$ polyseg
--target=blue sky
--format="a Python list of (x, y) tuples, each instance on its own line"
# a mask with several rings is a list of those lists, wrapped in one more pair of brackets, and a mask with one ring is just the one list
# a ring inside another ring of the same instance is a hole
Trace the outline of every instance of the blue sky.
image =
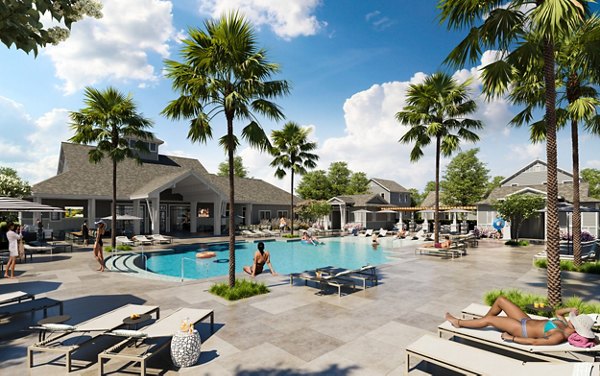
[[(478, 144), (463, 144), (463, 150), (480, 147), (479, 158), (488, 165), (492, 175), (508, 176), (536, 158), (545, 159), (545, 144), (530, 145), (527, 130), (507, 127), (507, 122), (517, 112), (502, 98), (487, 103), (480, 95), (478, 67), (493, 60), (493, 52), (486, 53), (479, 64), (457, 71), (441, 65), (447, 54), (464, 36), (464, 32), (450, 32), (437, 21), (436, 1), (285, 0), (275, 1), (253, 0), (127, 0), (103, 0), (103, 19), (86, 19), (74, 25), (69, 39), (57, 46), (47, 46), (36, 58), (14, 49), (0, 48), (2, 71), (0, 78), (0, 166), (13, 167), (32, 184), (56, 174), (60, 143), (71, 137), (68, 113), (83, 108), (83, 87), (90, 85), (100, 89), (110, 85), (133, 95), (140, 111), (155, 122), (154, 135), (165, 141), (160, 153), (197, 158), (213, 173), (226, 156), (214, 139), (205, 144), (192, 144), (186, 137), (188, 128), (185, 121), (173, 122), (158, 114), (175, 96), (169, 80), (162, 77), (163, 59), (177, 59), (181, 40), (189, 27), (202, 27), (204, 20), (236, 8), (255, 24), (260, 45), (268, 50), (269, 59), (281, 65), (280, 77), (292, 83), (291, 95), (277, 100), (288, 119), (312, 129), (311, 137), (318, 142), (319, 168), (325, 170), (332, 161), (346, 161), (352, 170), (365, 172), (368, 176), (394, 180), (406, 187), (422, 189), (428, 180), (434, 180), (434, 149), (427, 149), (424, 158), (416, 164), (409, 161), (410, 146), (396, 142), (408, 128), (395, 121), (394, 114), (404, 106), (404, 95), (410, 83), (416, 83), (437, 70), (446, 70), (460, 80), (473, 77), (472, 94), (480, 105), (476, 117), (485, 123)], [(242, 145), (239, 151), (251, 176), (265, 180), (289, 190), (289, 181), (274, 179), (269, 156)], [(580, 149), (582, 167), (600, 168), (600, 158), (592, 151), (599, 146), (597, 138), (582, 134)], [(559, 132), (559, 167), (571, 171), (569, 133)], [(213, 125), (216, 140), (225, 132), (224, 118), (215, 118)], [(268, 133), (284, 125), (263, 119), (262, 124)]]

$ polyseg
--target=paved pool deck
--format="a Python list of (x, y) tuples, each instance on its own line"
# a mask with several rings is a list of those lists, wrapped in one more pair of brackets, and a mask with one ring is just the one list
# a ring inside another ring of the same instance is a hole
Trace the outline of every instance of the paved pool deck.
[[(455, 314), (472, 302), (482, 302), (482, 295), (491, 289), (519, 288), (533, 293), (546, 294), (546, 272), (532, 267), (532, 256), (543, 249), (542, 245), (511, 249), (494, 240), (481, 240), (478, 248), (469, 248), (467, 256), (454, 260), (414, 254), (415, 245), (390, 251), (391, 262), (379, 268), (380, 282), (378, 286), (345, 294), (340, 298), (332, 291), (322, 295), (317, 288), (300, 284), (290, 285), (288, 276), (259, 275), (256, 280), (268, 284), (271, 293), (236, 302), (228, 302), (207, 292), (214, 280), (177, 282), (142, 278), (119, 272), (98, 272), (90, 247), (75, 246), (74, 252), (49, 255), (35, 255), (32, 263), (17, 264), (17, 280), (0, 279), (0, 293), (19, 290), (64, 301), (65, 313), (71, 315), (70, 324), (76, 324), (128, 303), (160, 305), (161, 318), (180, 307), (210, 308), (215, 312), (215, 332), (210, 334), (209, 325), (203, 323), (198, 326), (203, 342), (201, 356), (196, 366), (177, 370), (172, 367), (167, 350), (150, 362), (149, 367), (167, 368), (159, 374), (176, 375), (402, 375), (404, 366), (406, 346), (426, 333), (435, 333), (447, 310)], [(29, 325), (42, 317), (38, 314), (15, 317), (11, 322), (0, 324), (0, 375), (65, 375), (64, 360), (41, 354), (35, 358), (36, 366), (29, 370), (26, 363), (26, 348), (37, 341), (37, 333), (26, 330)], [(600, 277), (567, 272), (562, 274), (563, 296), (578, 295), (591, 300), (600, 296)], [(75, 359), (92, 361), (72, 373), (79, 375), (98, 375), (97, 359), (98, 347), (92, 344), (75, 353)], [(106, 369), (113, 374), (134, 374), (136, 369), (118, 361), (109, 361)], [(202, 243), (227, 239), (194, 238), (181, 240), (185, 243)], [(357, 239), (370, 248), (370, 238)], [(381, 238), (384, 249), (391, 238)], [(239, 274), (237, 278), (250, 278)]]

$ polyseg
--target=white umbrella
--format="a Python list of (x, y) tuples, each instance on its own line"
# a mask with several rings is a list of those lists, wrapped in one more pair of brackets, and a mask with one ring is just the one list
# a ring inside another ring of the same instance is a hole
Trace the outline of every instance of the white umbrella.
[(43, 204), (10, 197), (0, 197), (0, 211), (15, 212), (64, 212), (64, 209)]
[[(117, 214), (116, 219), (117, 221), (122, 220), (141, 220), (142, 218), (135, 216), (126, 214), (122, 215), (121, 214)], [(101, 218), (104, 220), (112, 220), (112, 216), (109, 216)]]
[(457, 213), (469, 213), (472, 211), (461, 209), (450, 209), (445, 211), (448, 213), (454, 213), (453, 220), (453, 225), (456, 225), (457, 223)]
[[(428, 220), (427, 216), (423, 216), (424, 220), (423, 227), (427, 232), (429, 228)], [(431, 209), (424, 209), (426, 210), (421, 210), (417, 212), (423, 214), (435, 213), (435, 210)]]

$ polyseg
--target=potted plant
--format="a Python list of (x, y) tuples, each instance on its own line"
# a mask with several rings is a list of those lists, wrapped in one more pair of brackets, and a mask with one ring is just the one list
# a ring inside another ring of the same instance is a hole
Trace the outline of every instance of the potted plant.
[[(581, 236), (581, 255), (583, 256), (587, 255), (595, 250), (595, 237), (587, 231), (582, 231)], [(561, 233), (560, 250), (560, 254), (573, 255), (573, 242), (572, 235), (565, 232)]]

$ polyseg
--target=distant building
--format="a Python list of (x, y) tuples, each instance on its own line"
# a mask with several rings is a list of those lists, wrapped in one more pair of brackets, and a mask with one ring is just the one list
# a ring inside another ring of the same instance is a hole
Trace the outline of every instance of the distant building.
[[(229, 184), (228, 178), (209, 173), (199, 161), (194, 159), (159, 154), (160, 139), (149, 141), (149, 153), (142, 156), (144, 163), (140, 165), (134, 160), (128, 159), (118, 164), (117, 183), (117, 213), (137, 216), (142, 219), (131, 223), (133, 233), (201, 233), (218, 235), (224, 232), (230, 214), (228, 206)], [(93, 147), (84, 145), (62, 142), (61, 147), (57, 175), (34, 185), (31, 190), (34, 201), (54, 206), (83, 209), (83, 217), (65, 218), (63, 213), (54, 213), (44, 220), (44, 225), (55, 230), (77, 230), (85, 218), (89, 223), (111, 215), (112, 185), (112, 161), (105, 157), (99, 164), (89, 163), (88, 153)], [(291, 194), (260, 179), (235, 178), (235, 196), (236, 204), (232, 214), (237, 224), (251, 225), (288, 215)]]

